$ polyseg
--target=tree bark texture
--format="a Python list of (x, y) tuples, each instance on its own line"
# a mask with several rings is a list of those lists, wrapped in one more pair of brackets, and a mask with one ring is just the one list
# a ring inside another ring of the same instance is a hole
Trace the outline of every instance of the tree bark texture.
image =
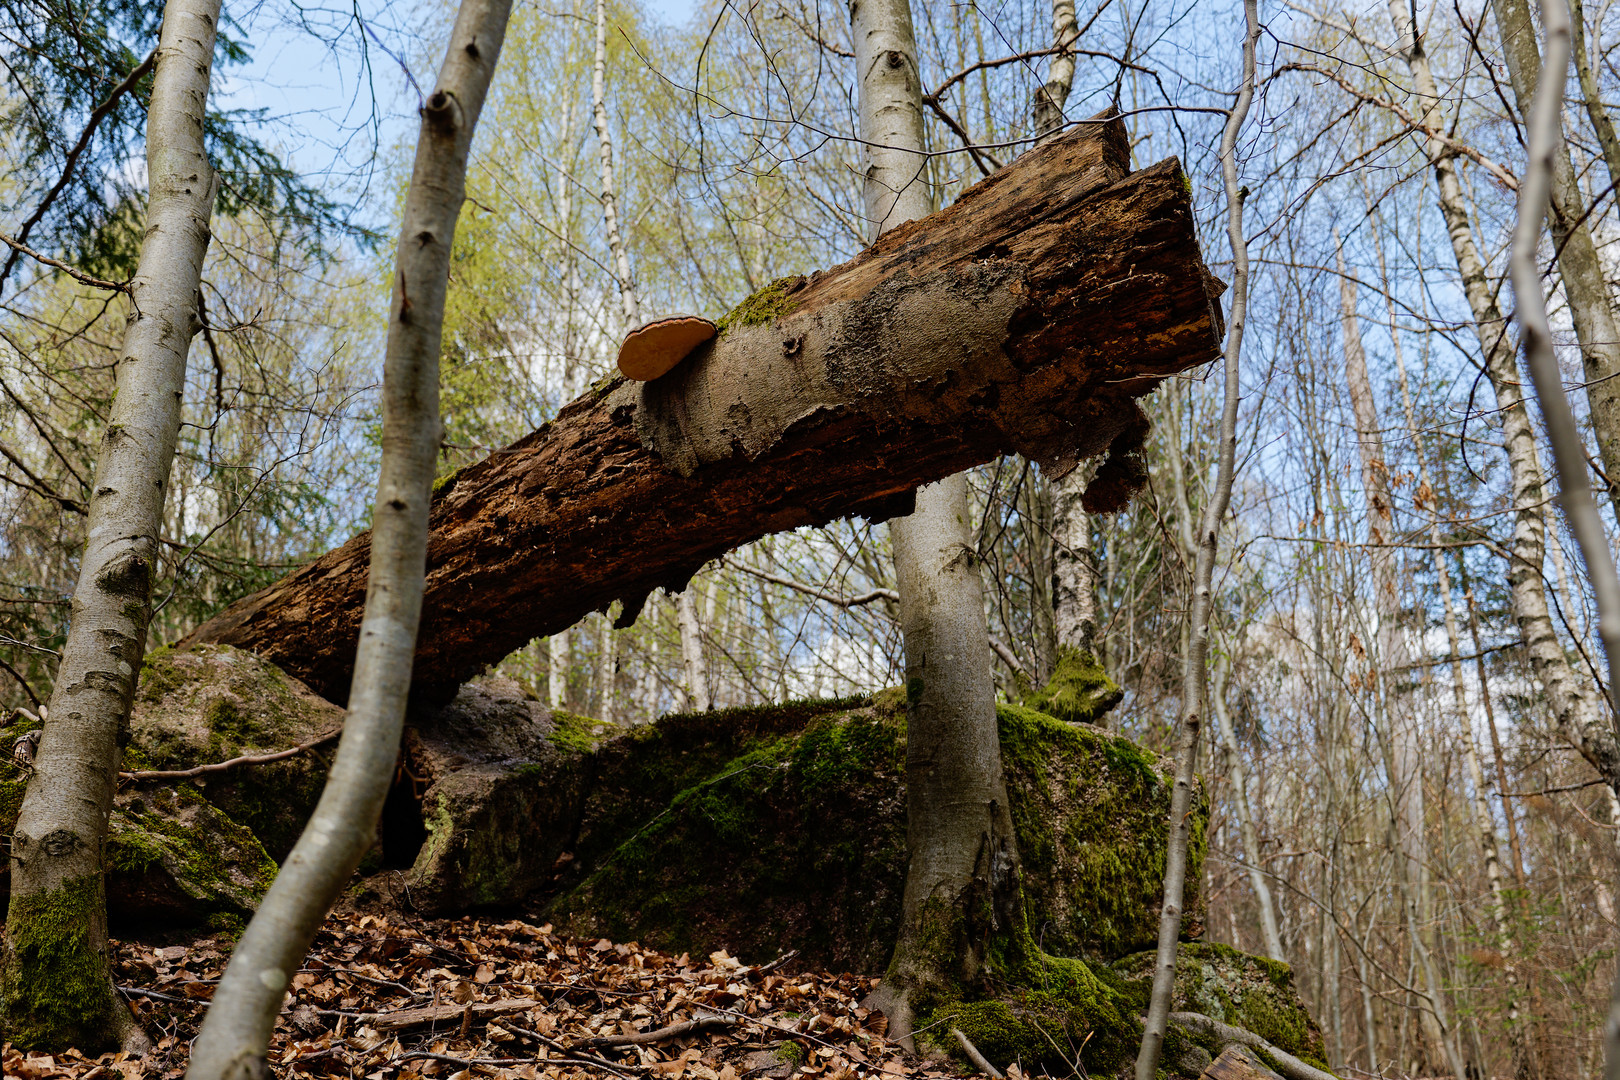
[[(907, 842), (909, 859), (899, 932), (889, 969), (868, 1003), (886, 1013), (892, 1038), (910, 1043), (913, 994), (922, 989), (946, 994), (979, 978), (995, 928), (1011, 926), (1010, 911), (1020, 902), (1018, 859), (1002, 769), (982, 580), (975, 556), (966, 475), (960, 472), (916, 490), (914, 512), (889, 522), (906, 665), (907, 705)], [(862, 186), (870, 239), (875, 240), (899, 226), (927, 216), (932, 208), (923, 138), (922, 87), (909, 0), (853, 0), (850, 10), (859, 92), (860, 132), (867, 159)]]
[[(628, 623), (654, 588), (677, 590), (707, 560), (768, 534), (857, 513), (882, 520), (910, 509), (912, 489), (1014, 449), (1058, 469), (1100, 452), (1140, 420), (1135, 400), (1167, 376), (1213, 358), (1222, 326), (1214, 299), (1220, 287), (1201, 263), (1184, 175), (1173, 159), (1127, 176), (1123, 126), (1112, 122), (1083, 125), (974, 187), (949, 209), (894, 230), (848, 264), (775, 287), (776, 318), (729, 331), (654, 383), (614, 382), (566, 407), (555, 421), (443, 483), (434, 502), (425, 603), (414, 678), (416, 686), (443, 694), (535, 636), (548, 635), (622, 597)], [(254, 650), (334, 700), (346, 696), (371, 542), (365, 533), (283, 580), (227, 608), (186, 640), (223, 642)]]
[[(1514, 533), (1507, 572), (1514, 612), (1534, 674), (1541, 683), (1552, 715), (1568, 739), (1614, 789), (1620, 790), (1620, 745), (1589, 684), (1574, 670), (1557, 635), (1548, 605), (1542, 571), (1547, 546), (1541, 508), (1546, 496), (1544, 475), (1518, 372), (1514, 345), (1477, 245), (1455, 161), (1442, 140), (1428, 136), (1424, 145), (1434, 171), (1437, 196), (1496, 400), (1510, 473), (1514, 511)], [(1422, 120), (1431, 131), (1445, 130), (1437, 86), (1427, 56), (1418, 44), (1410, 10), (1404, 0), (1390, 0), (1390, 11), (1403, 55), (1412, 74)]]
[(162, 517), (178, 432), (188, 349), (200, 325), (198, 293), (217, 181), (205, 155), (203, 128), (219, 10), (218, 0), (169, 0), (164, 12), (147, 127), (148, 208), (146, 230), (129, 296), (131, 313), (116, 373), (116, 394), (102, 442), (87, 519), (88, 539), (72, 604), (72, 617), (30, 783), (21, 806), (12, 843), (11, 894), (0, 980), (0, 1029), (18, 1046), (54, 1051), (73, 1045), (84, 1051), (149, 1044), (112, 987), (108, 955), (102, 856), (117, 773), (145, 647)]
[(192, 1049), (189, 1080), (257, 1080), (267, 1075), (266, 1050), (289, 983), (333, 902), (372, 843), (396, 765), (422, 605), (432, 489), (442, 431), (439, 409), (438, 370), (453, 237), (462, 203), (470, 145), (505, 35), (511, 0), (467, 0), (461, 6), (434, 92), (422, 108), (417, 150), (400, 231), (384, 369), (382, 457), (369, 555), (370, 571), (354, 665), (354, 686), (339, 748), (319, 803), (233, 953)]
[[(1564, 290), (1581, 349), (1589, 410), (1603, 468), (1610, 482), (1608, 496), (1616, 514), (1620, 518), (1620, 324), (1616, 318), (1603, 267), (1585, 217), (1586, 209), (1567, 145), (1561, 137), (1555, 143), (1551, 165), (1551, 231)], [(1491, 0), (1515, 97), (1522, 116), (1530, 117), (1541, 61), (1527, 0)]]

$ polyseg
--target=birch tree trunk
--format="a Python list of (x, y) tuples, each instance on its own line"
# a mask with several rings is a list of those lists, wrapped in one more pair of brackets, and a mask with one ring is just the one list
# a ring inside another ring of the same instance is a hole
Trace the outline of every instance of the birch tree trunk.
[[(642, 322), (641, 305), (633, 282), (627, 248), (619, 225), (612, 142), (605, 102), (606, 78), (606, 0), (596, 0), (595, 47), (592, 88), (593, 115), (599, 150), (601, 195), (603, 218), (627, 329), (634, 328)], [(676, 595), (677, 618), (683, 663), (682, 708), (690, 710), (706, 710), (712, 704), (703, 663), (702, 636), (689, 585)], [(612, 683), (611, 677), (601, 711), (605, 719), (611, 707)]]
[[(869, 1001), (889, 1018), (891, 1038), (910, 1042), (913, 994), (959, 987), (979, 975), (995, 925), (1011, 926), (1010, 912), (1019, 901), (1019, 863), (1002, 771), (982, 583), (974, 552), (964, 472), (917, 489), (914, 513), (890, 522), (905, 657), (908, 710), (906, 774), (909, 860), (898, 941), (889, 968)], [(870, 239), (930, 213), (933, 199), (925, 180), (921, 84), (908, 0), (854, 0), (850, 7), (859, 89), (860, 136), (866, 147), (863, 195)]]
[(169, 0), (163, 15), (147, 129), (148, 213), (136, 274), (129, 286), (131, 312), (116, 372), (116, 393), (101, 446), (87, 517), (88, 539), (72, 603), (72, 616), (30, 781), (19, 812), (11, 849), (10, 903), (0, 969), (0, 1027), (14, 1045), (45, 1050), (143, 1049), (150, 1045), (111, 985), (102, 856), (116, 779), (145, 648), (164, 507), (178, 433), (189, 343), (201, 326), (198, 296), (217, 181), (204, 151), (204, 122), (219, 11), (219, 0)]
[[(1454, 157), (1440, 137), (1425, 138), (1425, 148), (1435, 174), (1437, 196), (1496, 400), (1510, 472), (1514, 513), (1514, 531), (1508, 577), (1515, 615), (1534, 674), (1543, 687), (1551, 713), (1566, 737), (1612, 787), (1620, 791), (1620, 747), (1589, 686), (1574, 670), (1555, 631), (1544, 588), (1545, 533), (1540, 508), (1546, 496), (1544, 475), (1521, 387), (1513, 345), (1476, 243)], [(1400, 42), (1399, 48), (1413, 76), (1419, 116), (1430, 130), (1443, 131), (1447, 125), (1440, 111), (1438, 89), (1405, 0), (1390, 0), (1389, 9)]]
[(1599, 144), (1611, 185), (1620, 184), (1620, 138), (1602, 100), (1599, 85), (1587, 44), (1582, 0), (1571, 0), (1570, 7), (1572, 35), (1572, 48), (1578, 80), (1584, 100), (1583, 104)]
[[(1581, 349), (1589, 410), (1603, 468), (1614, 485), (1607, 493), (1616, 516), (1620, 519), (1620, 331), (1600, 259), (1585, 218), (1586, 210), (1566, 142), (1557, 138), (1552, 157), (1550, 226), (1564, 290)], [(1491, 0), (1517, 105), (1522, 115), (1529, 116), (1541, 62), (1527, 0)], [(1591, 98), (1602, 113), (1601, 102), (1594, 93)]]
[(375, 509), (368, 586), (344, 731), (322, 798), (234, 951), (192, 1049), (188, 1080), (257, 1080), (268, 1075), (265, 1053), (288, 986), (328, 910), (370, 846), (396, 767), (424, 590), (430, 500), (442, 427), (439, 413), (438, 370), (451, 251), (462, 200), (470, 145), (503, 42), (511, 0), (466, 0), (460, 8), (435, 90), (422, 109), (417, 151), (400, 232), (384, 368), (382, 457)]

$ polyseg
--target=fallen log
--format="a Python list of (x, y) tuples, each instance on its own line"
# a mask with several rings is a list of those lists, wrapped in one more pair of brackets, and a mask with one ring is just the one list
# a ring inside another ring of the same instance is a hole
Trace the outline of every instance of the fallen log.
[[(439, 698), (510, 651), (622, 599), (621, 626), (630, 624), (653, 589), (680, 590), (702, 564), (764, 535), (858, 514), (876, 521), (909, 512), (915, 487), (1017, 450), (1058, 474), (1111, 447), (1124, 468), (1103, 467), (1094, 489), (1128, 483), (1147, 424), (1135, 401), (1168, 376), (1214, 359), (1220, 340), (1219, 290), (1200, 258), (1187, 181), (1175, 158), (1130, 174), (1125, 131), (1119, 120), (1099, 118), (1036, 150), (970, 189), (951, 207), (894, 230), (853, 260), (829, 270), (776, 283), (739, 306), (724, 333), (652, 383), (611, 380), (563, 409), (553, 422), (447, 479), (433, 501), (425, 602), (413, 683), (419, 693)], [(255, 651), (336, 702), (345, 699), (367, 582), (370, 534), (363, 534), (210, 619), (182, 643), (221, 642)], [(1096, 491), (1098, 507), (1118, 505), (1120, 491)]]

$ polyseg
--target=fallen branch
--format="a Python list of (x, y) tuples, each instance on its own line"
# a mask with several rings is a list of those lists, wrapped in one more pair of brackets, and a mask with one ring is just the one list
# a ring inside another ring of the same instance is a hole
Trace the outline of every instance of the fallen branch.
[(293, 757), (338, 738), (341, 734), (341, 729), (323, 735), (287, 750), (257, 755), (245, 755), (224, 761), (180, 770), (143, 770), (118, 773), (121, 779), (135, 782), (181, 780), (227, 770), (243, 765), (267, 764)]
[(971, 1062), (993, 1080), (1005, 1080), (1005, 1075), (987, 1060), (960, 1028), (953, 1027), (949, 1029)]
[(564, 1048), (570, 1051), (652, 1043), (680, 1038), (714, 1028), (736, 1026), (737, 1020), (723, 1016), (704, 1016), (693, 1020), (681, 1022), (650, 1031), (593, 1038), (569, 1044)]
[(503, 1023), (502, 1027), (517, 1035), (529, 1038), (576, 1061), (593, 1064), (617, 1075), (624, 1076), (616, 1069), (626, 1069), (639, 1070), (646, 1067), (639, 1065), (627, 1065), (609, 1061), (601, 1056), (577, 1050), (573, 1050), (556, 1040), (539, 1032), (509, 1024)]
[(1170, 1022), (1210, 1034), (1225, 1044), (1234, 1044), (1263, 1051), (1273, 1059), (1279, 1072), (1290, 1080), (1337, 1080), (1331, 1074), (1315, 1067), (1281, 1050), (1260, 1036), (1247, 1030), (1223, 1023), (1205, 1015), (1191, 1012), (1172, 1012), (1169, 1017)]
[(490, 1002), (474, 1002), (469, 1005), (455, 1004), (414, 1007), (387, 1012), (358, 1014), (354, 1017), (376, 1028), (379, 1033), (398, 1032), (446, 1021), (461, 1022), (469, 1013), (475, 1022), (541, 1007), (544, 1003), (536, 999), (525, 998)]
[(770, 962), (754, 969), (747, 974), (756, 977), (774, 972), (793, 960), (799, 955), (799, 950), (792, 949)]

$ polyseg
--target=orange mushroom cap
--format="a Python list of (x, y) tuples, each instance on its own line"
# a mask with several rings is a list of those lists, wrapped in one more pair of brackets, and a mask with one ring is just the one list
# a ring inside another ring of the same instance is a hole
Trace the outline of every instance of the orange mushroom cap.
[(632, 331), (622, 343), (618, 356), (618, 367), (627, 378), (639, 381), (650, 381), (664, 375), (700, 345), (714, 338), (717, 332), (716, 325), (708, 319), (690, 315), (680, 315), (651, 321)]

